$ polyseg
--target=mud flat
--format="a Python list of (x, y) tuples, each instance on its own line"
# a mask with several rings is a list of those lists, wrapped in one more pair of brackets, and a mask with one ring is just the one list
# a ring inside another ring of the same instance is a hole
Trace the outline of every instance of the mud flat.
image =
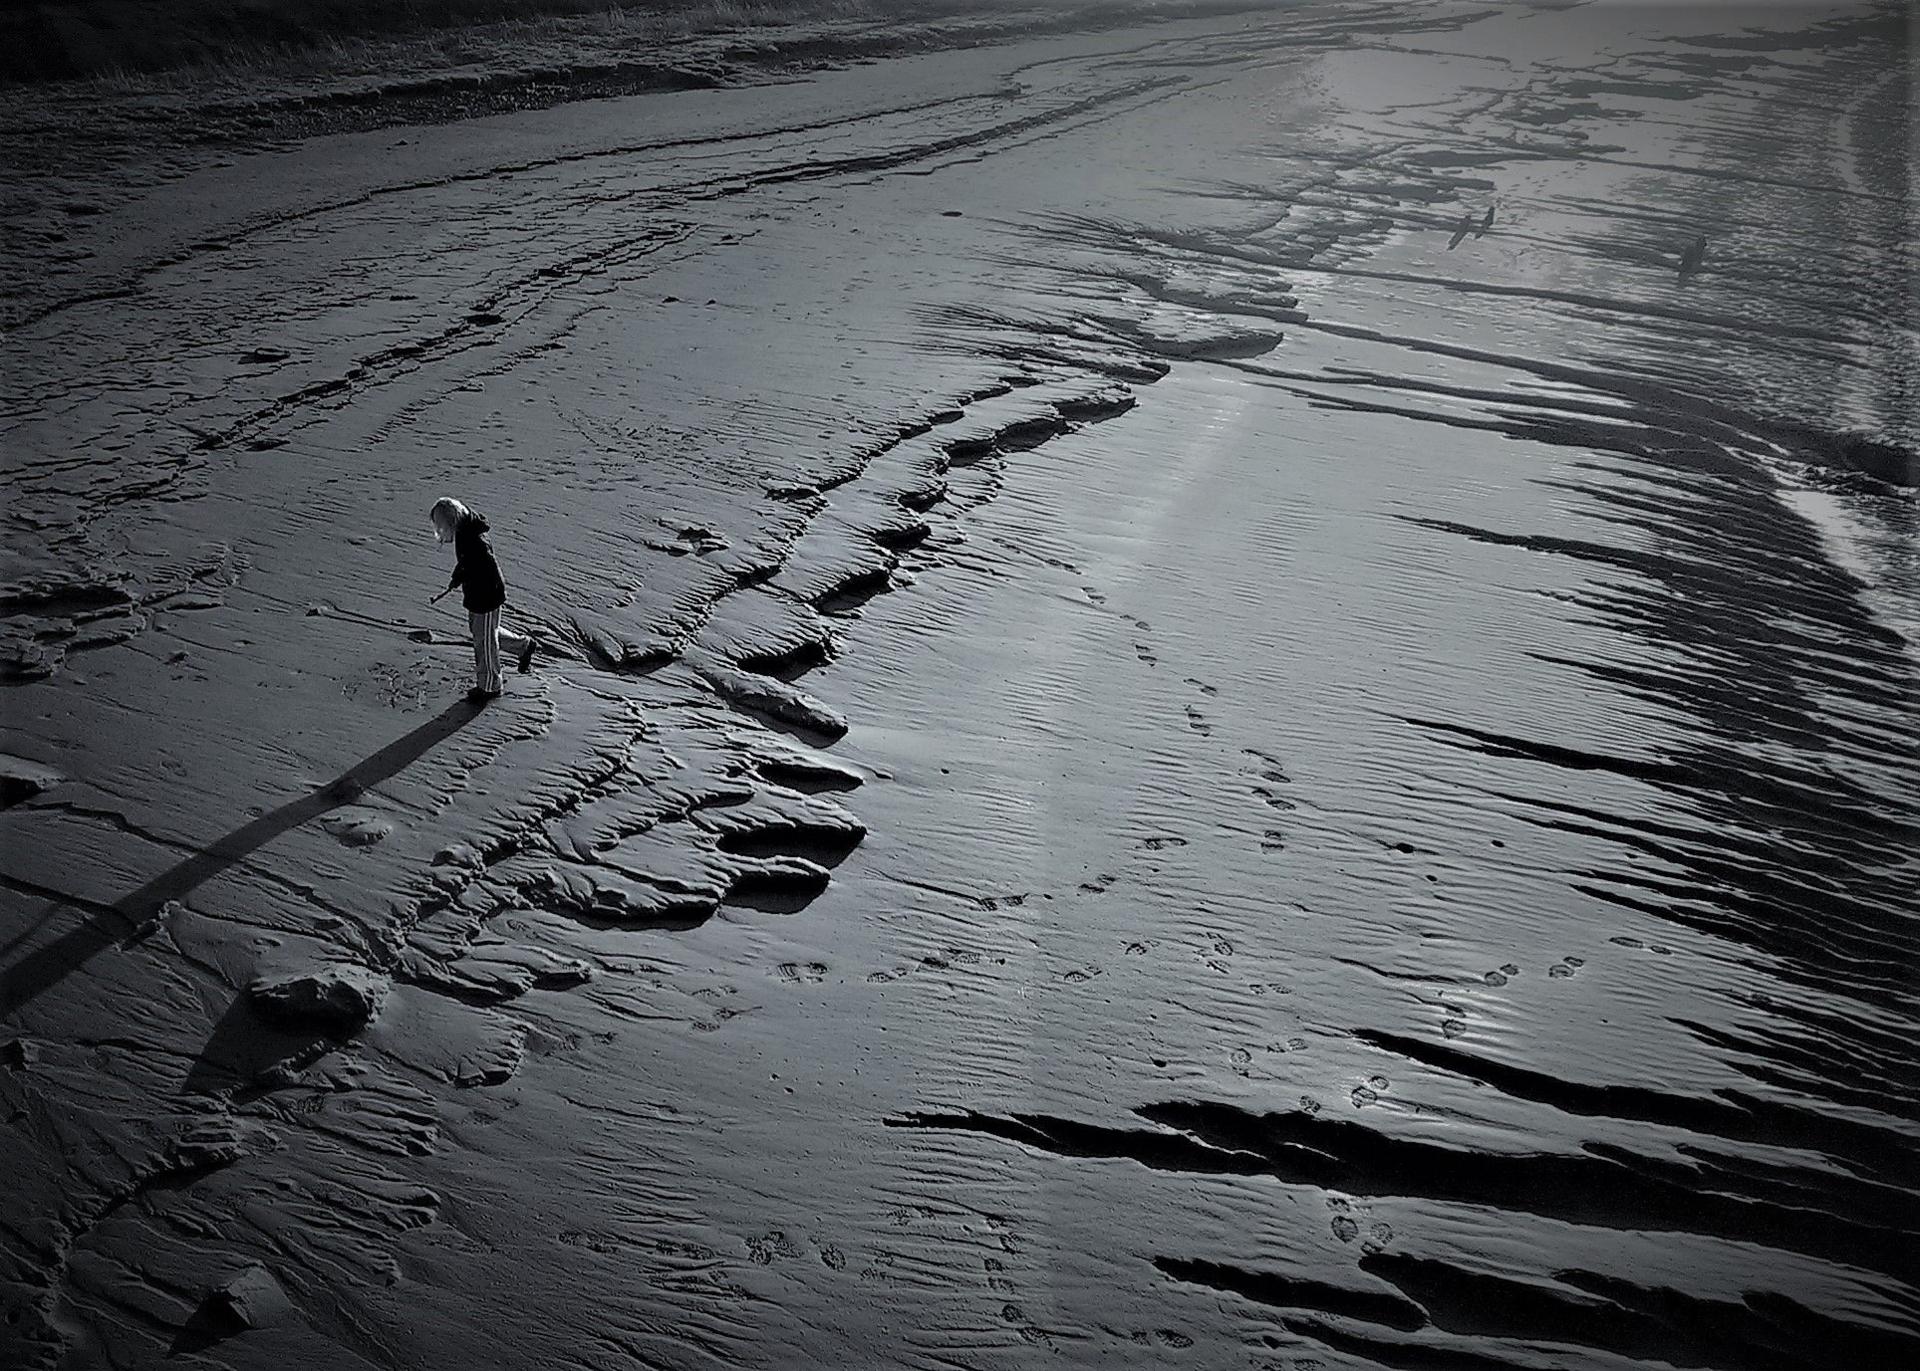
[[(907, 56), (766, 87), (633, 96), (424, 127), (329, 135), (203, 167), (84, 222), (87, 281), (54, 284), (0, 344), (7, 491), (0, 839), (0, 1364), (416, 1366), (1858, 1367), (1905, 1364), (1920, 1347), (1914, 1016), (1920, 798), (1912, 332), (1885, 283), (1912, 280), (1902, 14), (1889, 9), (1428, 8), (1338, 4)], [(425, 603), (447, 574), (423, 512), (450, 491), (487, 513), (539, 668), (485, 708), (466, 702), (464, 624)]]

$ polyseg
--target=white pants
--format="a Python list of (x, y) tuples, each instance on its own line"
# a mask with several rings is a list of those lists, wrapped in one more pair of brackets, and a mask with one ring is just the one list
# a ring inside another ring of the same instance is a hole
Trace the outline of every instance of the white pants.
[(499, 608), (485, 613), (468, 612), (475, 662), (475, 684), (477, 689), (490, 694), (499, 694), (504, 687), (501, 657), (503, 640), (509, 650), (517, 655), (529, 642), (526, 636), (501, 626)]

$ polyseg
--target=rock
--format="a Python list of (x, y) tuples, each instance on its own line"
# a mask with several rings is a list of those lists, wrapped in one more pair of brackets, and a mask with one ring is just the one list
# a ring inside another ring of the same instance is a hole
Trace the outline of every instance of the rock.
[(44, 679), (53, 675), (65, 659), (64, 648), (54, 645), (39, 643), (25, 637), (0, 633), (0, 680), (30, 681)]
[(311, 969), (264, 976), (255, 980), (250, 989), (251, 1002), (264, 1017), (292, 1025), (315, 1025), (337, 1033), (352, 1033), (364, 1027), (376, 1016), (391, 986), (387, 978), (362, 966), (334, 963)]
[(516, 1074), (525, 1057), (528, 1030), (524, 1024), (513, 1024), (502, 1033), (481, 1044), (460, 1059), (454, 1070), (453, 1081), (457, 1088), (466, 1089), (504, 1084)]
[(342, 844), (351, 847), (364, 847), (379, 843), (393, 832), (393, 823), (372, 811), (361, 808), (334, 813), (321, 820), (322, 826)]
[(244, 1329), (256, 1329), (270, 1326), (291, 1310), (291, 1303), (279, 1283), (265, 1266), (259, 1263), (251, 1263), (233, 1277), (208, 1293), (207, 1303)]
[(836, 710), (790, 685), (776, 679), (740, 670), (715, 661), (697, 665), (698, 672), (718, 694), (736, 706), (829, 738), (838, 738), (848, 731), (847, 721)]
[(7, 753), (0, 753), (0, 807), (11, 806), (41, 793), (60, 783), (64, 778), (59, 772), (42, 764)]
[(230, 1165), (244, 1157), (261, 1151), (263, 1142), (271, 1142), (271, 1134), (255, 1126), (245, 1125), (227, 1115), (200, 1120), (170, 1142), (167, 1153), (167, 1171), (174, 1173), (197, 1173)]
[(1138, 401), (1132, 387), (1124, 382), (1114, 381), (1102, 386), (1066, 396), (1056, 402), (1056, 408), (1063, 417), (1070, 419), (1098, 419), (1112, 417), (1132, 408)]
[(143, 614), (116, 618), (110, 622), (93, 624), (77, 631), (75, 635), (65, 646), (70, 651), (79, 651), (114, 645), (131, 640), (147, 627), (147, 619)]
[(454, 866), (469, 870), (478, 871), (484, 868), (485, 862), (480, 852), (470, 844), (463, 842), (458, 842), (442, 848), (433, 855), (432, 866)]
[(802, 791), (833, 790), (849, 790), (859, 787), (865, 779), (860, 772), (845, 764), (820, 754), (794, 751), (759, 758), (754, 765), (759, 776), (770, 783)]

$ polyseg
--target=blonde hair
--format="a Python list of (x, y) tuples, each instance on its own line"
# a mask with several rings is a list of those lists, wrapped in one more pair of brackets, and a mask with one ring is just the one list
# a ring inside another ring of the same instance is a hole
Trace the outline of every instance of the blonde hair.
[(469, 511), (460, 500), (444, 496), (436, 502), (430, 511), (429, 518), (435, 529), (438, 540), (443, 543), (453, 541), (454, 533), (460, 521), (468, 516)]

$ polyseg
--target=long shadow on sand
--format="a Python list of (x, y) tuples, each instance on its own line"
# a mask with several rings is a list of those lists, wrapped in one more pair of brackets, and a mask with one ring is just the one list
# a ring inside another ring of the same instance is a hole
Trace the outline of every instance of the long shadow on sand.
[(391, 778), (477, 717), (485, 703), (463, 699), (357, 764), (334, 780), (220, 838), (110, 906), (92, 906), (90, 916), (79, 927), (0, 970), (0, 1016), (9, 1015), (73, 973), (104, 948), (130, 933), (135, 939), (168, 902), (177, 900), (287, 831), (355, 800), (368, 788)]

